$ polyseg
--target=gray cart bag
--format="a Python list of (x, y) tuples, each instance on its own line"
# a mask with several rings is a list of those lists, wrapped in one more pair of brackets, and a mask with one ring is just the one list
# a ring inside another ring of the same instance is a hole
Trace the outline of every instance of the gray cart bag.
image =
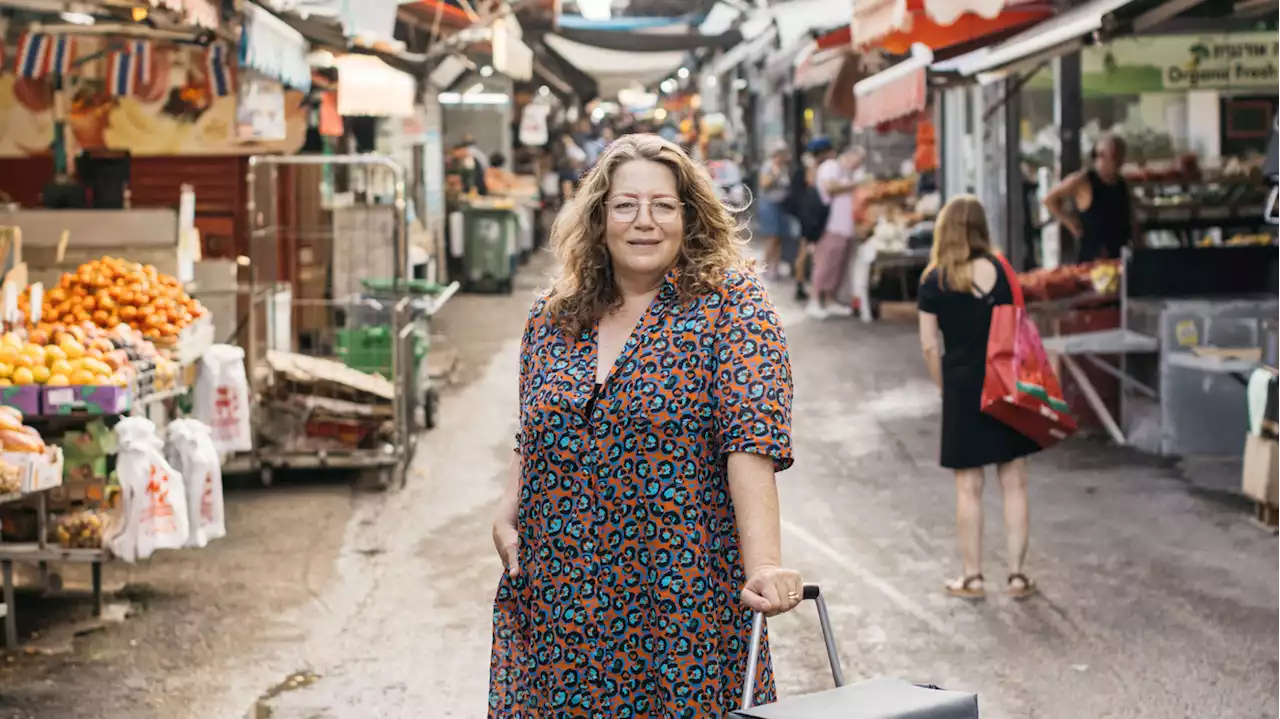
[(731, 716), (741, 719), (979, 719), (977, 695), (918, 686), (897, 679), (879, 678), (846, 686), (825, 601), (817, 585), (805, 585), (803, 599), (815, 601), (836, 689), (816, 694), (788, 699), (758, 707), (751, 707), (764, 625), (764, 614), (755, 614), (742, 699), (742, 708)]

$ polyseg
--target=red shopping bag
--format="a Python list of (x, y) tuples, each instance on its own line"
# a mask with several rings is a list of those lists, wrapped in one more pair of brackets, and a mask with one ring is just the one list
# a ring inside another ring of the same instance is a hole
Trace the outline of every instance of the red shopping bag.
[(995, 256), (1011, 287), (1014, 304), (994, 306), (987, 348), (986, 369), (981, 402), (982, 411), (1032, 439), (1043, 447), (1048, 447), (1074, 434), (1077, 428), (1035, 325), (1027, 315), (1022, 290), (1015, 272), (1003, 256)]

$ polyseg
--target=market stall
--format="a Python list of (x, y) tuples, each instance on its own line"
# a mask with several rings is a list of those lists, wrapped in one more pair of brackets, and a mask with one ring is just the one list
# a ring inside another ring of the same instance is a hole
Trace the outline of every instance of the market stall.
[(212, 343), (211, 321), (204, 307), (185, 293), (178, 279), (149, 265), (109, 256), (74, 266), (47, 286), (37, 281), (26, 285), (27, 269), (21, 261), (6, 275), (1, 303), (5, 330), (0, 336), (0, 562), (3, 573), (7, 648), (17, 648), (14, 602), (14, 562), (37, 564), (43, 590), (58, 589), (57, 563), (90, 563), (95, 608), (102, 609), (102, 565), (113, 559), (136, 562), (158, 549), (200, 546), (221, 534), (221, 472), (209, 424), (196, 419), (169, 420), (171, 416), (213, 408), (192, 407), (189, 396), (197, 381), (196, 364)]
[[(1052, 305), (1045, 307), (1030, 301), (1028, 311), (1039, 315), (1047, 351), (1057, 357), (1082, 395), (1079, 404), (1067, 393), (1074, 412), (1086, 404), (1114, 441), (1161, 455), (1229, 455), (1238, 453), (1246, 422), (1244, 376), (1258, 367), (1274, 338), (1274, 322), (1280, 307), (1277, 302), (1277, 249), (1276, 245), (1129, 251), (1121, 261), (1022, 276), (1029, 295)], [(1109, 302), (1119, 306), (1111, 311), (1117, 326), (1070, 334), (1061, 332), (1066, 313), (1085, 308), (1095, 312), (1107, 311)], [(1114, 400), (1099, 391), (1096, 375), (1085, 372), (1086, 364), (1115, 383)]]

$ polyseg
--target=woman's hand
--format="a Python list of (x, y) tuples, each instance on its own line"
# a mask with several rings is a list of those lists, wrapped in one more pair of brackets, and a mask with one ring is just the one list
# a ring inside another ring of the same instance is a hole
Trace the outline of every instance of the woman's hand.
[(754, 611), (761, 612), (770, 617), (790, 611), (802, 602), (803, 594), (803, 583), (800, 573), (793, 570), (776, 567), (761, 567), (751, 573), (740, 595), (742, 603)]
[(495, 547), (507, 570), (507, 575), (513, 578), (519, 574), (518, 556), (520, 541), (514, 518), (509, 518), (501, 516), (493, 523), (492, 534)]

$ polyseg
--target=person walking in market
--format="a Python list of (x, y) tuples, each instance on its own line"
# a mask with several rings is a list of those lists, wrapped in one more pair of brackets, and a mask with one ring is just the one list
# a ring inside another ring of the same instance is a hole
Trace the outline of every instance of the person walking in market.
[[(1126, 158), (1126, 145), (1123, 139), (1113, 134), (1103, 134), (1095, 144), (1091, 166), (1071, 174), (1053, 187), (1042, 202), (1052, 216), (1075, 237), (1078, 243), (1077, 262), (1090, 262), (1105, 258), (1118, 259), (1123, 249), (1139, 237), (1136, 203), (1129, 185), (1121, 174)], [(1068, 207), (1068, 199), (1074, 207), (1074, 211)]]
[[(745, 254), (745, 241), (702, 170), (680, 148), (656, 135), (629, 135), (612, 143), (553, 229), (553, 245), (562, 268), (551, 290), (532, 306), (521, 346), (519, 379), (520, 419), (511, 476), (494, 521), (493, 538), (505, 567), (494, 605), (489, 714), (492, 719), (680, 716), (692, 719), (720, 719), (736, 708), (744, 681), (753, 611), (775, 615), (795, 608), (803, 597), (802, 577), (782, 564), (776, 473), (792, 465), (791, 417), (793, 388), (786, 340), (778, 314)], [(771, 664), (763, 659), (758, 668), (757, 702), (774, 700)]]
[(849, 317), (853, 315), (853, 308), (835, 301), (835, 296), (842, 284), (848, 269), (849, 258), (855, 242), (855, 194), (859, 183), (858, 174), (864, 157), (861, 148), (850, 148), (836, 157), (829, 150), (830, 141), (826, 141), (828, 149), (822, 156), (816, 172), (817, 189), (829, 210), (824, 231), (812, 254), (813, 270), (813, 295), (806, 312), (813, 319), (824, 319), (830, 316)]
[(819, 162), (832, 154), (833, 147), (827, 138), (816, 138), (807, 142), (799, 166), (795, 169), (790, 185), (790, 193), (786, 203), (786, 211), (798, 220), (800, 235), (794, 269), (796, 287), (795, 300), (803, 303), (810, 299), (807, 287), (809, 280), (810, 262), (813, 246), (819, 242), (826, 227), (829, 212), (829, 208), (816, 187), (816, 173)]
[(790, 149), (785, 141), (779, 141), (772, 147), (769, 160), (760, 168), (758, 181), (759, 199), (756, 219), (758, 232), (763, 238), (765, 249), (764, 257), (766, 269), (771, 279), (779, 279), (785, 246), (793, 242), (791, 220), (784, 206), (790, 194), (792, 178), (790, 171)]
[(937, 217), (930, 262), (921, 280), (918, 299), (920, 340), (927, 368), (942, 392), (941, 466), (954, 471), (957, 495), (957, 534), (964, 573), (944, 585), (949, 595), (976, 600), (986, 596), (982, 562), (983, 509), (982, 496), (986, 467), (994, 464), (1003, 492), (1008, 594), (1022, 599), (1036, 592), (1036, 585), (1023, 571), (1029, 536), (1028, 470), (1025, 458), (1041, 449), (1035, 441), (981, 411), (981, 398), (986, 372), (987, 345), (994, 306), (1013, 304), (1012, 287), (992, 254), (987, 218), (978, 198), (963, 194), (948, 202)]

